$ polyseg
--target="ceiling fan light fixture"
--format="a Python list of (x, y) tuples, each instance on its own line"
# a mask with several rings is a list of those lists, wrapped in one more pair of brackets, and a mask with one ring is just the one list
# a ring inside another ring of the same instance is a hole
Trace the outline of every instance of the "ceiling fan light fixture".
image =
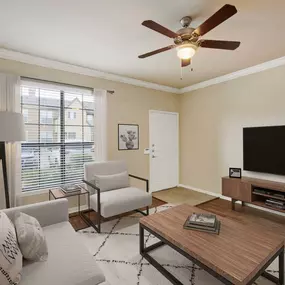
[(181, 59), (189, 59), (193, 57), (195, 55), (197, 47), (195, 45), (191, 44), (185, 44), (185, 45), (178, 47), (177, 48), (177, 56)]

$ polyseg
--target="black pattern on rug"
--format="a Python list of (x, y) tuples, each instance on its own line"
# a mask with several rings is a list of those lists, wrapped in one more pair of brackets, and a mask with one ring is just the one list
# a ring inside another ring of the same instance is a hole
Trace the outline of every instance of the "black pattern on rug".
[(110, 237), (112, 233), (115, 228), (119, 223), (121, 220), (121, 218), (118, 219), (118, 220), (112, 228), (111, 230), (102, 243), (95, 254), (92, 256), (96, 257), (99, 253), (102, 248), (103, 248), (107, 241)]

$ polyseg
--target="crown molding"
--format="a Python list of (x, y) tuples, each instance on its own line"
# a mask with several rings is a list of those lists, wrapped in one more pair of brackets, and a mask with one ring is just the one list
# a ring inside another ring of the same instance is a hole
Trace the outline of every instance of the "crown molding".
[(235, 79), (252, 74), (258, 73), (267, 70), (278, 67), (279, 66), (285, 65), (285, 56), (273, 60), (244, 69), (222, 76), (218, 77), (202, 82), (183, 88), (179, 90), (179, 94), (183, 94), (189, 92), (207, 87)]
[(35, 65), (43, 67), (84, 75), (112, 81), (117, 82), (133, 85), (140, 87), (177, 94), (182, 94), (214, 85), (235, 79), (252, 74), (260, 72), (274, 68), (280, 66), (285, 65), (285, 56), (260, 64), (225, 75), (182, 88), (181, 89), (135, 79), (118, 75), (80, 66), (70, 64), (58, 61), (48, 59), (28, 54), (6, 49), (4, 48), (0, 48), (0, 58), (22, 62), (23, 63)]
[(179, 94), (180, 89), (153, 83), (131, 78), (117, 75), (110, 73), (99, 71), (94, 69), (70, 64), (58, 61), (48, 59), (28, 54), (6, 49), (4, 48), (0, 48), (0, 58), (5, 59), (17, 61), (24, 63), (40, 66), (42, 67), (65, 71), (78, 74), (85, 75), (107, 80), (128, 84), (155, 90), (162, 91), (170, 93)]

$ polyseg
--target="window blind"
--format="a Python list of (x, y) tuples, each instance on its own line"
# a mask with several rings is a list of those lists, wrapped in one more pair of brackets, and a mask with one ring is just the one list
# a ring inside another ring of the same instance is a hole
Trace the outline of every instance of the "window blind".
[(88, 89), (54, 84), (33, 80), (21, 80), (21, 109), (24, 116), (26, 131), (26, 141), (22, 143), (22, 150), (21, 154), (22, 164), (22, 187), (23, 191), (29, 191), (53, 188), (65, 184), (81, 182), (84, 172), (83, 167), (84, 163), (95, 159), (94, 154), (94, 134), (95, 136), (94, 124), (96, 109), (95, 97), (92, 91)]

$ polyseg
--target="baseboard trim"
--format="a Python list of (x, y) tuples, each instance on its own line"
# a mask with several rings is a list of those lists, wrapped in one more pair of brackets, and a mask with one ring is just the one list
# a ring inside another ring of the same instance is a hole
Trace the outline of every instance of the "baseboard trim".
[(183, 187), (183, 188), (191, 190), (205, 194), (206, 194), (220, 198), (227, 200), (230, 200), (230, 198), (226, 197), (221, 194), (209, 191), (195, 187), (189, 186), (190, 185), (179, 184), (178, 187)]
[[(225, 200), (231, 201), (231, 198), (224, 196), (221, 194), (205, 190), (196, 187), (188, 186), (190, 185), (179, 184), (178, 187), (182, 187), (186, 189), (191, 190), (202, 193), (217, 197), (222, 199)], [(260, 210), (270, 213), (272, 213), (281, 216), (285, 216), (285, 213), (278, 212), (273, 210), (271, 210), (267, 208), (260, 207), (253, 204), (247, 203), (245, 203), (246, 206)], [(239, 201), (236, 203), (241, 204), (241, 202)]]

